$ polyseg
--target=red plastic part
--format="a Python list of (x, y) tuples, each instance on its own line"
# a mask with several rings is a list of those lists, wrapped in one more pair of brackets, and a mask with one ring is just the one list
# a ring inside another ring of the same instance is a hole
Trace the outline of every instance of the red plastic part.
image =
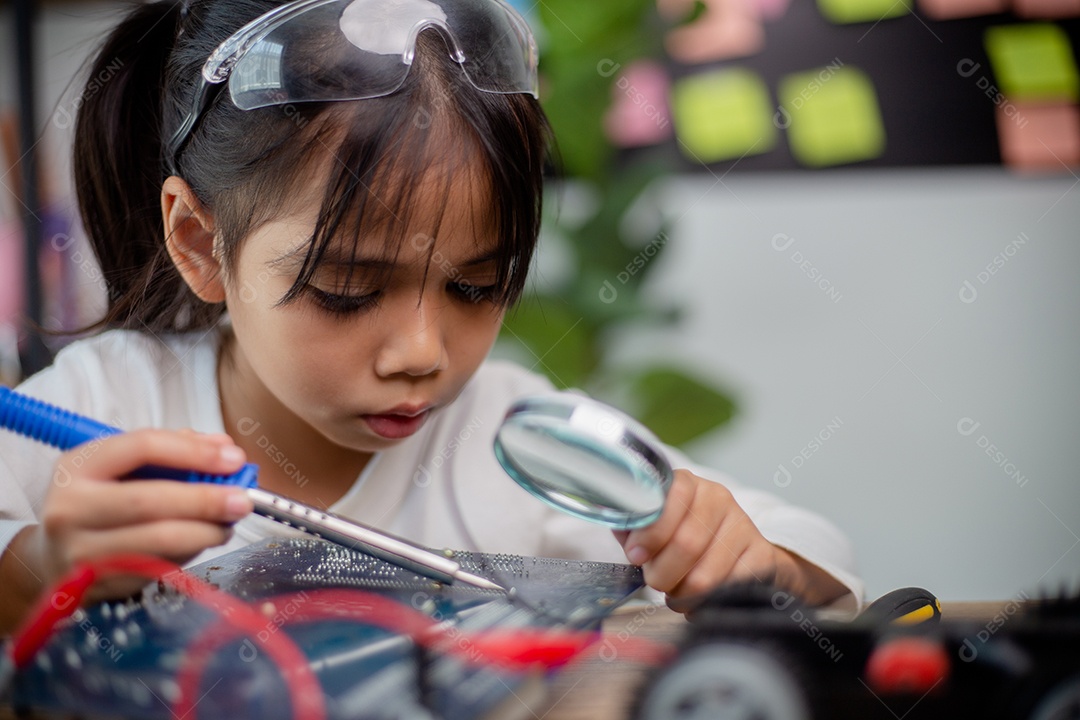
[(922, 695), (935, 688), (949, 676), (951, 666), (947, 652), (939, 641), (924, 637), (900, 637), (886, 640), (875, 648), (868, 659), (865, 673), (868, 685), (876, 692), (887, 694), (912, 693)]

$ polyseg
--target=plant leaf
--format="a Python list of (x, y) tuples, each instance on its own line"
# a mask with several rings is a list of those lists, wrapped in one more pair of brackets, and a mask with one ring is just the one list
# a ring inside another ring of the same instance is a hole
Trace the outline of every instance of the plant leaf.
[(538, 295), (524, 298), (506, 314), (499, 341), (510, 346), (524, 347), (526, 351), (524, 361), (534, 371), (546, 375), (558, 388), (583, 387), (588, 377), (595, 369), (599, 360), (594, 354), (596, 349), (594, 342), (595, 329), (590, 321), (559, 297)]
[(675, 446), (680, 446), (730, 421), (737, 412), (737, 406), (732, 398), (677, 368), (665, 366), (654, 366), (646, 369), (630, 379), (631, 395), (635, 416), (665, 442)]

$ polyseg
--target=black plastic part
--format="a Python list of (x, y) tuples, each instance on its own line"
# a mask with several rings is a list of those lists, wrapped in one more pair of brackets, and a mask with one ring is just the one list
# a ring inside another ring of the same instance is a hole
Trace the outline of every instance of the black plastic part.
[(864, 617), (880, 622), (894, 622), (928, 605), (932, 609), (933, 615), (920, 622), (927, 622), (936, 623), (940, 621), (941, 616), (938, 598), (925, 589), (918, 587), (908, 587), (890, 591), (870, 604), (863, 612)]

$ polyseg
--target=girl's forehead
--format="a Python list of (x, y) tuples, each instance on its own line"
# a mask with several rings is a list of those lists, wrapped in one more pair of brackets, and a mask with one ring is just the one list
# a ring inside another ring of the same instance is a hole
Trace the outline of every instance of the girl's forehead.
[[(368, 264), (399, 265), (450, 259), (462, 263), (497, 255), (500, 248), (495, 200), (489, 182), (478, 168), (445, 163), (431, 165), (418, 179), (391, 178), (363, 189), (351, 207), (342, 208), (341, 198), (329, 195), (325, 183), (310, 183), (273, 219), (262, 226), (249, 240), (254, 240), (266, 262), (276, 266), (302, 264), (315, 246), (320, 263), (352, 264), (358, 259)], [(318, 236), (335, 218), (340, 220), (331, 237)]]
[(465, 269), (497, 261), (506, 250), (489, 215), (471, 212), (469, 203), (450, 204), (440, 218), (427, 219), (414, 211), (402, 226), (394, 219), (377, 222), (361, 222), (358, 233), (340, 232), (323, 244), (314, 236), (317, 216), (294, 215), (265, 224), (247, 243), (264, 264), (277, 270), (296, 272), (309, 262), (316, 261), (319, 266), (334, 267), (366, 266), (373, 269), (388, 270), (401, 266), (419, 267), (455, 265)]

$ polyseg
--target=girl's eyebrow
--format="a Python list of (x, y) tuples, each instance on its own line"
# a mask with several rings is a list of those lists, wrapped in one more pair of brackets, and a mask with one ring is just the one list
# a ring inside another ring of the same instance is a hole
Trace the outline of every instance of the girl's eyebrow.
[[(353, 258), (331, 249), (327, 249), (319, 265), (333, 265), (347, 267), (359, 267), (385, 270), (393, 267), (398, 263), (380, 258), (367, 258), (360, 256)], [(283, 267), (289, 270), (296, 270), (302, 266), (307, 255), (307, 246), (301, 246), (277, 258), (266, 262), (267, 266), (275, 269)], [(441, 256), (436, 264), (447, 264), (463, 267), (473, 267), (483, 265), (498, 260), (500, 253), (498, 249), (494, 249), (477, 256), (458, 263), (449, 263), (447, 258)]]
[(497, 261), (501, 253), (496, 249), (485, 253), (460, 264), (465, 267), (472, 267), (481, 265), (492, 262)]

